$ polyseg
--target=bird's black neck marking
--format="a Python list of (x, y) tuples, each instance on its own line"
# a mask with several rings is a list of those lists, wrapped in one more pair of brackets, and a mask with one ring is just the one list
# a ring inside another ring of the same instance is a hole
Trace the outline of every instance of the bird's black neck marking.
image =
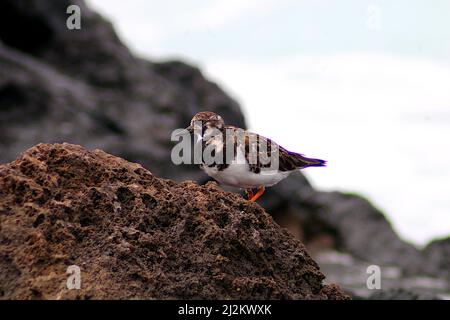
[[(201, 138), (202, 146), (202, 152), (212, 143), (216, 141), (221, 141), (223, 146), (221, 149), (219, 143), (211, 152), (211, 156), (214, 158), (218, 158), (222, 160), (216, 162), (205, 164), (203, 154), (202, 157), (202, 165), (205, 165), (209, 167), (216, 167), (218, 171), (222, 171), (229, 167), (229, 163), (227, 163), (226, 154), (227, 156), (227, 148), (230, 147), (226, 140), (226, 132), (225, 128), (221, 127), (222, 128), (214, 127), (206, 127), (206, 126), (202, 128), (202, 140)], [(212, 134), (204, 134), (210, 129), (213, 131)], [(231, 143), (235, 151), (236, 149), (235, 144)], [(235, 152), (233, 156), (236, 154)]]

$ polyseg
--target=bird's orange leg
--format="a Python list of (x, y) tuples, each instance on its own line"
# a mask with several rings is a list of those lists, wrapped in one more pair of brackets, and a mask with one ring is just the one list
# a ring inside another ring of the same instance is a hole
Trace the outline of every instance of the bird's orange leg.
[(250, 200), (254, 195), (253, 190), (251, 189), (245, 189), (245, 192), (248, 200)]
[(265, 191), (265, 187), (263, 186), (261, 187), (260, 187), (256, 193), (257, 194), (255, 194), (249, 199), (251, 202), (255, 202), (264, 192)]

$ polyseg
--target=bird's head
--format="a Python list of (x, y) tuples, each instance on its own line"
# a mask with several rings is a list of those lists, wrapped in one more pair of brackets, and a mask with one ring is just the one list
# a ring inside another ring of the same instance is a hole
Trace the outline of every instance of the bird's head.
[(215, 129), (222, 130), (225, 126), (224, 121), (221, 116), (213, 112), (208, 111), (204, 111), (196, 114), (192, 119), (189, 127), (185, 128), (190, 132), (197, 131), (201, 132), (205, 132), (209, 129)]

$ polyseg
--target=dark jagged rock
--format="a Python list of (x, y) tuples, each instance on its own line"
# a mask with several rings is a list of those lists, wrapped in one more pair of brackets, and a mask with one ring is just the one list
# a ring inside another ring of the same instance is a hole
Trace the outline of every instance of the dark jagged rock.
[[(174, 129), (186, 126), (193, 114), (201, 110), (212, 110), (220, 113), (232, 122), (245, 127), (243, 116), (236, 102), (228, 96), (216, 85), (205, 79), (198, 69), (179, 62), (153, 63), (134, 57), (118, 38), (110, 24), (80, 1), (49, 1), (45, 0), (11, 1), (0, 1), (0, 103), (0, 163), (11, 161), (24, 150), (40, 142), (71, 142), (96, 147), (152, 168), (155, 173), (169, 178), (206, 180), (202, 172), (189, 166), (179, 167), (169, 164), (171, 147), (170, 136)], [(82, 30), (70, 30), (66, 28), (66, 9), (69, 4), (77, 4), (82, 8)]]
[[(268, 190), (268, 196), (262, 199), (262, 204), (267, 211), (273, 215), (276, 221), (283, 225), (287, 225), (292, 233), (296, 235), (306, 244), (310, 251), (323, 268), (326, 275), (334, 281), (339, 283), (350, 292), (357, 287), (359, 291), (367, 291), (365, 280), (367, 279), (366, 266), (373, 264), (380, 266), (382, 271), (391, 270), (398, 270), (394, 278), (383, 276), (385, 285), (395, 294), (395, 285), (419, 286), (417, 290), (421, 297), (442, 296), (448, 297), (450, 290), (450, 268), (448, 239), (433, 242), (425, 249), (421, 250), (399, 238), (384, 215), (367, 200), (357, 195), (337, 192), (325, 192), (315, 191), (307, 182), (301, 174), (289, 178), (278, 185)], [(339, 262), (325, 261), (319, 258), (320, 252), (330, 250), (350, 254), (353, 258), (350, 265), (341, 266)], [(401, 294), (397, 296), (402, 299), (413, 295)], [(396, 296), (382, 293), (384, 297)], [(286, 180), (287, 184), (282, 186)]]
[(435, 274), (444, 277), (448, 280), (450, 287), (450, 237), (446, 237), (448, 238), (438, 239), (431, 242), (424, 250), (427, 262), (426, 268), (429, 274)]
[[(65, 299), (69, 298), (112, 299), (128, 298), (147, 299), (342, 299), (347, 297), (337, 286), (321, 284), (324, 277), (301, 243), (278, 225), (259, 205), (245, 200), (237, 194), (224, 192), (213, 182), (202, 187), (190, 181), (177, 184), (170, 180), (159, 179), (141, 166), (110, 155), (100, 150), (88, 151), (79, 146), (64, 144), (41, 144), (30, 149), (14, 162), (0, 166), (0, 261), (1, 265), (0, 284), (1, 298), (29, 299), (34, 298)], [(81, 268), (81, 290), (68, 290), (66, 268), (74, 264)]]
[(334, 230), (336, 235), (335, 239), (337, 248), (350, 253), (357, 257), (367, 261), (373, 261), (380, 265), (396, 265), (409, 272), (413, 273), (420, 272), (420, 267), (423, 260), (421, 252), (413, 246), (405, 242), (400, 239), (382, 213), (366, 200), (356, 195), (348, 195), (337, 192), (319, 192), (309, 199), (309, 204), (316, 208), (315, 212), (320, 218), (329, 228)]
[[(400, 239), (382, 213), (366, 200), (356, 195), (345, 194), (338, 192), (319, 192), (314, 190), (305, 180), (303, 176), (296, 176), (284, 186), (280, 184), (274, 187), (270, 192), (274, 195), (262, 203), (268, 212), (275, 212), (277, 220), (287, 215), (298, 217), (298, 222), (302, 227), (302, 238), (307, 242), (314, 241), (322, 235), (328, 237), (331, 241), (326, 244), (332, 248), (346, 252), (366, 261), (373, 261), (381, 265), (397, 265), (409, 273), (423, 272), (423, 254), (416, 248)], [(276, 201), (271, 199), (276, 197)]]

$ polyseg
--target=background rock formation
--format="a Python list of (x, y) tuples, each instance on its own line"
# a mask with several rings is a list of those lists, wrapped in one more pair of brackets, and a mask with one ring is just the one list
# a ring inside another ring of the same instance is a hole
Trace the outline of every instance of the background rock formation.
[(189, 178), (199, 178), (199, 171), (168, 165), (171, 147), (170, 134), (176, 128), (186, 127), (194, 113), (201, 109), (212, 110), (222, 114), (231, 122), (244, 127), (244, 119), (237, 103), (226, 95), (217, 85), (206, 80), (198, 69), (179, 62), (153, 63), (134, 57), (117, 37), (111, 25), (79, 1), (70, 1), (81, 6), (82, 16), (82, 29), (73, 31), (66, 28), (66, 11), (69, 1), (59, 1), (33, 0), (29, 1), (1, 1), (0, 6), (0, 135), (0, 162), (12, 161), (22, 151), (40, 142), (55, 142), (68, 141), (90, 147), (101, 148), (121, 157), (150, 166), (159, 175), (180, 179)]
[[(245, 121), (238, 104), (215, 84), (205, 79), (198, 69), (179, 61), (163, 62), (151, 62), (135, 57), (122, 43), (115, 33), (110, 23), (88, 8), (83, 1), (1, 0), (0, 8), (0, 164), (12, 161), (23, 151), (40, 142), (67, 142), (80, 144), (88, 148), (98, 148), (149, 168), (155, 175), (180, 181), (191, 179), (203, 184), (209, 179), (195, 166), (175, 166), (169, 161), (172, 144), (169, 138), (173, 129), (186, 126), (192, 115), (201, 110), (210, 110), (220, 113), (228, 122), (245, 128)], [(364, 265), (373, 264), (399, 268), (394, 285), (404, 286), (403, 277), (428, 276), (439, 277), (439, 291), (450, 291), (448, 268), (448, 241), (436, 242), (423, 252), (401, 240), (395, 233), (382, 213), (362, 197), (334, 192), (321, 192), (314, 189), (299, 172), (268, 191), (259, 203), (282, 225), (289, 227), (290, 231), (308, 245), (314, 253), (326, 250), (336, 250), (349, 255), (361, 274), (365, 276)], [(74, 31), (66, 29), (66, 9), (69, 4), (79, 4), (82, 11), (82, 29)], [(342, 282), (348, 266), (343, 270), (336, 259), (318, 259), (332, 279)], [(359, 289), (365, 286), (365, 279), (357, 278)], [(386, 278), (386, 284), (394, 279)]]
[[(274, 222), (272, 218), (258, 205), (245, 200), (237, 194), (223, 192), (213, 181), (202, 187), (189, 181), (178, 184), (172, 181), (157, 178), (138, 164), (131, 163), (98, 150), (90, 152), (76, 145), (41, 144), (24, 153), (19, 159), (7, 165), (0, 166), (0, 210), (1, 214), (0, 253), (1, 272), (0, 277), (1, 298), (43, 298), (54, 299), (81, 298), (194, 299), (343, 299), (347, 297), (336, 286), (322, 285), (323, 275), (302, 244)], [(81, 269), (82, 290), (68, 290), (66, 286), (66, 267), (77, 264)]]

